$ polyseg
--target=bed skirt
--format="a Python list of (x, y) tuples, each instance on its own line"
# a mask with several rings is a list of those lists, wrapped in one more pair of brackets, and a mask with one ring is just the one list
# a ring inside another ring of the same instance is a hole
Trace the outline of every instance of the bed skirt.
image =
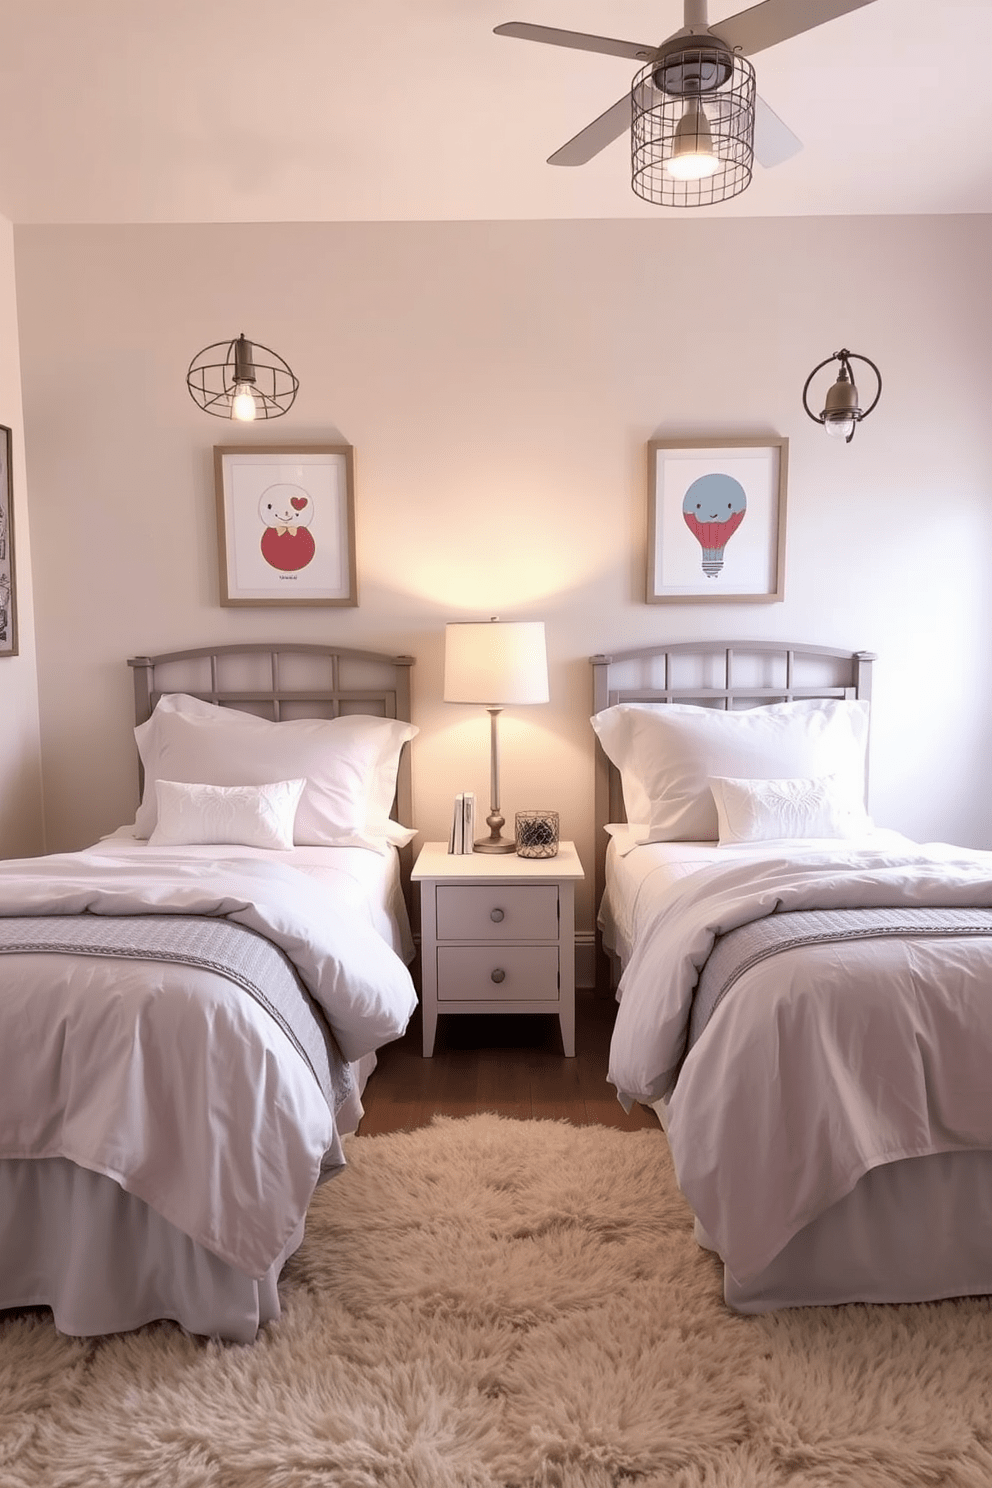
[[(727, 1304), (737, 1312), (756, 1313), (796, 1306), (834, 1305), (853, 1302), (872, 1303), (930, 1302), (957, 1297), (992, 1294), (992, 1152), (958, 1151), (900, 1160), (871, 1169), (846, 1196), (798, 1233), (759, 1275), (741, 1285), (724, 1266), (724, 1294)], [(697, 1239), (710, 1250), (705, 1233), (697, 1221)]]
[[(238, 1271), (196, 1243), (110, 1177), (81, 1168), (66, 1158), (0, 1159), (0, 1310), (40, 1306), (50, 1308), (58, 1331), (75, 1336), (93, 1336), (128, 1331), (160, 1319), (174, 1320), (190, 1333), (243, 1343), (253, 1342), (260, 1326), (281, 1316), (277, 1282), (285, 1262), (303, 1241), (304, 1223), (300, 1223), (269, 1270), (259, 1279)], [(377, 1060), (374, 1053), (353, 1064), (355, 1091), (338, 1113), (337, 1123), (340, 1134), (356, 1130), (363, 1113), (360, 1094)]]
[(130, 1330), (157, 1319), (171, 1319), (191, 1332), (242, 1342), (252, 1342), (260, 1325), (279, 1316), (278, 1277), (287, 1258), (303, 1240), (302, 1222), (271, 1269), (257, 1281), (239, 1272), (199, 1246), (111, 1178), (81, 1168), (64, 1158), (6, 1160), (0, 1163), (0, 1308), (49, 1306), (59, 1332), (87, 1336)]

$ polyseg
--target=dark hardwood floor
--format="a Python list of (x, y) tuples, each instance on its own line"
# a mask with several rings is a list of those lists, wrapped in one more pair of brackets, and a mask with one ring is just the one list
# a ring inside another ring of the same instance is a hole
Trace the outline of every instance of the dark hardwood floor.
[(416, 1013), (404, 1037), (380, 1050), (378, 1065), (366, 1088), (360, 1135), (373, 1135), (427, 1125), (436, 1113), (459, 1117), (488, 1111), (520, 1119), (566, 1119), (576, 1124), (601, 1124), (628, 1130), (659, 1126), (654, 1113), (639, 1105), (626, 1115), (606, 1077), (610, 1037), (616, 1010), (613, 994), (583, 989), (576, 993), (576, 1057), (563, 1057), (558, 1019), (549, 1015), (441, 1015), (432, 1058), (423, 1058), (420, 1014)]

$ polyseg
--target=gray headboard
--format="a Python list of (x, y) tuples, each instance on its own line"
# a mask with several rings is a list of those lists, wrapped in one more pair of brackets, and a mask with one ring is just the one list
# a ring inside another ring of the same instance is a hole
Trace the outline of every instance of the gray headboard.
[[(333, 718), (345, 714), (361, 714), (411, 720), (410, 670), (415, 658), (318, 644), (274, 643), (243, 643), (185, 650), (127, 659), (133, 671), (136, 724), (146, 721), (163, 692), (185, 692), (206, 701), (279, 721), (303, 717)], [(412, 792), (409, 748), (402, 750), (393, 815), (405, 825), (412, 825)]]
[[(779, 641), (688, 641), (592, 656), (594, 713), (622, 702), (677, 702), (731, 709), (812, 697), (870, 699), (873, 654)], [(606, 823), (625, 821), (619, 773), (608, 759), (597, 739), (595, 746), (595, 903), (598, 909), (605, 886)]]

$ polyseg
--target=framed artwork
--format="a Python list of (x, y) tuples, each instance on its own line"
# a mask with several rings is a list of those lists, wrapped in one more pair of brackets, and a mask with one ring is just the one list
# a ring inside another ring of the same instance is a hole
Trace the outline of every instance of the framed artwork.
[(12, 436), (10, 427), (0, 426), (0, 524), (0, 656), (17, 656), (16, 598), (13, 529), (13, 490), (11, 468)]
[(649, 496), (647, 603), (770, 602), (784, 599), (784, 576), (788, 439), (766, 436), (758, 439), (662, 440), (649, 442), (648, 476)]
[(221, 604), (230, 606), (289, 605), (357, 606), (353, 449), (345, 445), (214, 447), (219, 550)]

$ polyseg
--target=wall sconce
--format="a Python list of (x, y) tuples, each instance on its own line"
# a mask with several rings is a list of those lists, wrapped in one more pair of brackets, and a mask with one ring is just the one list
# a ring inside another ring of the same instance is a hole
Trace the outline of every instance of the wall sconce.
[[(874, 409), (880, 397), (882, 382), (878, 367), (867, 357), (842, 349), (817, 365), (807, 379), (803, 389), (802, 399), (804, 408), (811, 419), (822, 424), (827, 433), (848, 443), (852, 440), (856, 425)], [(841, 362), (837, 378), (827, 394), (823, 410), (819, 415), (813, 413), (807, 400), (808, 390), (813, 379), (820, 370), (834, 361)], [(876, 395), (864, 411), (859, 406), (859, 394), (853, 379), (850, 363), (852, 359), (863, 361), (871, 368), (877, 382)]]
[(210, 415), (247, 422), (260, 418), (268, 419), (284, 415), (293, 404), (299, 385), (298, 380), (286, 362), (268, 348), (250, 343), (243, 334), (231, 341), (211, 344), (195, 356), (187, 372), (187, 386), (195, 402)]

